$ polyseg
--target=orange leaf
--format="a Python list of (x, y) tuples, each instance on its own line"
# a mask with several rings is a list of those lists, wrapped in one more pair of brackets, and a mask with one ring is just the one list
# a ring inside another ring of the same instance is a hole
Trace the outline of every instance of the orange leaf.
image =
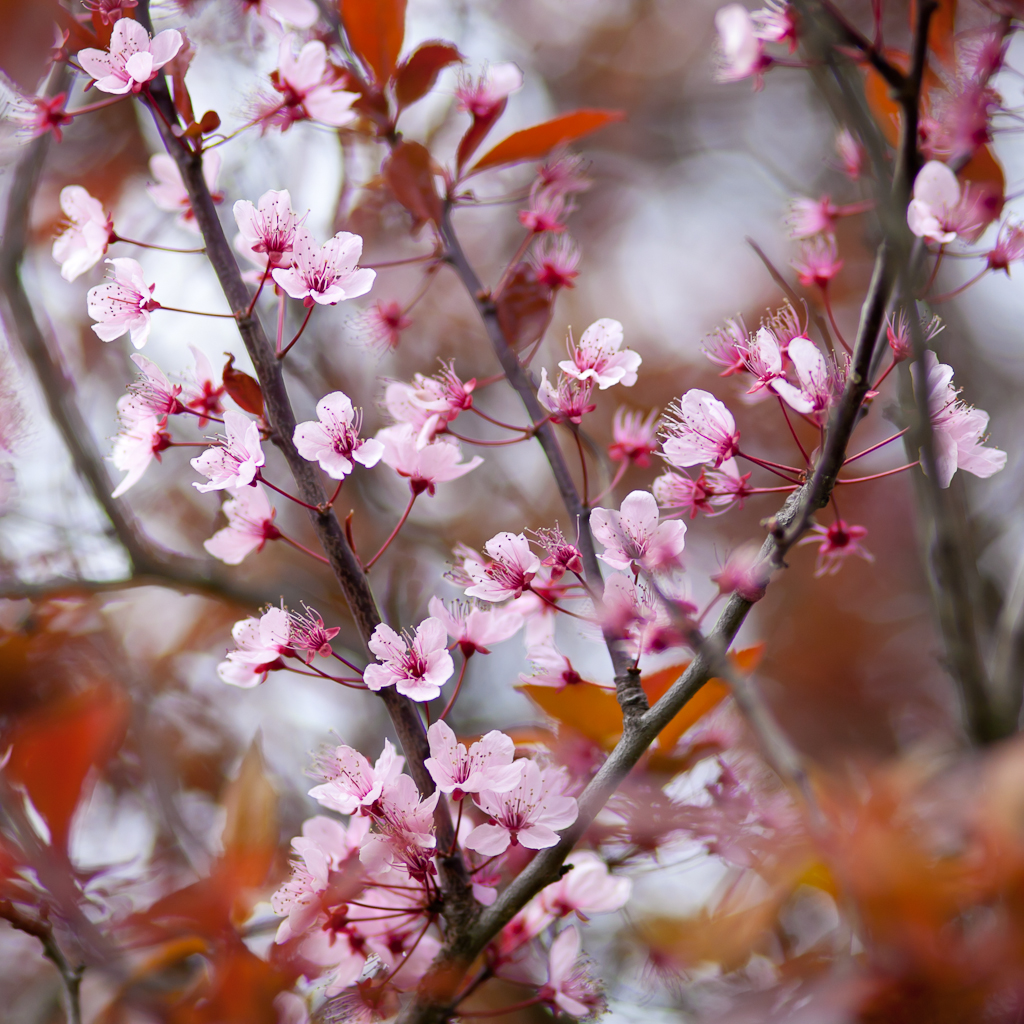
[(929, 31), (929, 48), (947, 67), (952, 68), (954, 60), (954, 36), (957, 11), (957, 0), (938, 0), (937, 7), (932, 16)]
[(625, 115), (622, 111), (591, 109), (581, 109), (514, 133), (494, 147), (478, 160), (470, 172), (474, 173), (492, 167), (524, 161), (541, 159), (557, 146), (579, 138), (607, 124), (624, 119)]
[(511, 275), (496, 302), (498, 320), (507, 341), (513, 347), (529, 345), (540, 338), (548, 327), (553, 311), (553, 293), (548, 286), (538, 281), (534, 269), (527, 264), (519, 264)]
[(429, 220), (439, 225), (443, 214), (443, 207), (435, 186), (432, 161), (429, 151), (422, 144), (415, 142), (401, 142), (392, 152), (382, 166), (383, 175), (397, 200), (412, 214), (417, 227)]
[(127, 724), (129, 707), (126, 697), (108, 685), (100, 684), (26, 716), (19, 721), (7, 738), (12, 748), (10, 760), (5, 770), (9, 778), (25, 787), (35, 807), (49, 827), (53, 848), (65, 850), (72, 816), (85, 790), (90, 770), (104, 765), (121, 746)]
[(984, 187), (1000, 197), (1005, 195), (1006, 184), (1005, 175), (1000, 163), (994, 155), (989, 145), (983, 145), (977, 149), (968, 163), (963, 167), (958, 176), (963, 180), (970, 182), (975, 185)]
[(222, 378), (225, 389), (234, 402), (245, 411), (257, 416), (263, 416), (263, 396), (258, 382), (252, 377), (243, 371), (234, 368), (234, 356), (228, 353), (228, 359), (223, 371)]
[(377, 83), (382, 86), (392, 76), (402, 47), (405, 28), (406, 0), (340, 0), (339, 6), (341, 21), (352, 50), (372, 72)]
[(422, 43), (395, 71), (395, 96), (399, 107), (404, 108), (416, 102), (430, 91), (442, 70), (453, 63), (462, 63), (465, 58), (453, 44), (440, 41)]
[[(879, 72), (869, 65), (865, 65), (864, 72), (865, 97), (869, 108), (884, 137), (889, 144), (894, 147), (898, 144), (901, 109), (898, 103), (893, 97), (889, 86)], [(909, 64), (909, 55), (898, 51), (886, 51), (886, 57), (897, 66), (904, 67)]]

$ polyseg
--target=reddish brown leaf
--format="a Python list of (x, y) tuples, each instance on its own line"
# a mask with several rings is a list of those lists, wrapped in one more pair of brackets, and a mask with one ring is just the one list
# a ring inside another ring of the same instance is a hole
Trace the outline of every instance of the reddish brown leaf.
[(441, 70), (454, 63), (462, 63), (465, 58), (453, 44), (440, 41), (431, 41), (421, 45), (397, 68), (394, 78), (395, 95), (399, 108), (404, 108), (414, 103), (427, 94), (436, 82)]
[(65, 850), (72, 816), (84, 792), (90, 771), (105, 764), (119, 748), (127, 725), (128, 702), (125, 696), (104, 683), (23, 717), (5, 740), (11, 744), (11, 758), (5, 770), (9, 779), (24, 786), (37, 810), (50, 830), (52, 844), (56, 849)]
[(339, 7), (342, 24), (353, 51), (373, 74), (378, 84), (382, 85), (388, 81), (394, 70), (403, 44), (405, 27), (406, 0), (340, 0)]
[(412, 214), (417, 227), (428, 221), (439, 224), (442, 217), (442, 203), (435, 186), (432, 161), (429, 151), (418, 142), (402, 142), (393, 151), (382, 167), (383, 174), (396, 199)]
[(526, 264), (520, 264), (512, 274), (496, 302), (498, 319), (507, 340), (511, 346), (528, 345), (540, 338), (549, 324), (553, 309), (553, 295), (550, 288), (537, 280), (534, 269)]
[(263, 396), (258, 382), (245, 372), (234, 368), (234, 356), (228, 353), (228, 359), (223, 371), (222, 377), (225, 389), (229, 395), (240, 408), (256, 416), (263, 416)]
[(474, 173), (489, 168), (524, 161), (541, 159), (557, 146), (575, 140), (606, 125), (623, 119), (625, 115), (622, 111), (591, 109), (581, 109), (517, 132), (500, 142), (476, 162), (470, 173)]
[(502, 100), (483, 117), (474, 115), (472, 123), (459, 143), (457, 149), (456, 165), (459, 173), (477, 149), (491, 129), (504, 112), (507, 105), (507, 98)]

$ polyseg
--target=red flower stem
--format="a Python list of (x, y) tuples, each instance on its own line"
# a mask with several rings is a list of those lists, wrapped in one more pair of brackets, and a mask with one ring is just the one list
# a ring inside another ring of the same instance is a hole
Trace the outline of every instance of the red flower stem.
[(877, 203), (873, 200), (862, 200), (862, 201), (845, 205), (838, 207), (836, 212), (840, 216), (848, 216), (868, 212), (876, 208)]
[(276, 492), (307, 509), (316, 512), (321, 511), (318, 507), (309, 504), (281, 489), (269, 481), (258, 470), (256, 479), (258, 480)]
[(311, 670), (306, 670), (288, 667), (287, 671), (315, 678), (325, 678), (332, 681), (349, 688), (360, 690), (366, 690), (369, 688), (362, 684), (356, 685), (355, 681), (332, 676), (315, 669)]
[(791, 434), (804, 459), (805, 465), (810, 466), (810, 459), (799, 438), (790, 419), (786, 405), (781, 396), (776, 395), (779, 405)]
[(331, 654), (334, 658), (361, 675), (362, 675), (362, 670), (337, 653), (332, 650)]
[(185, 413), (191, 414), (199, 418), (223, 424), (224, 420), (220, 418), (213, 416), (208, 413), (204, 413), (193, 409), (187, 406), (183, 406), (182, 409), (178, 410), (178, 414)]
[(909, 428), (904, 428), (903, 430), (868, 448), (846, 459), (843, 465), (846, 465), (882, 447), (903, 436)]
[(624, 459), (621, 463), (608, 486), (604, 489), (592, 499), (592, 503), (596, 503), (614, 490), (621, 480), (625, 473), (629, 464), (628, 459)]
[(110, 243), (121, 242), (142, 248), (180, 254), (206, 254), (205, 247), (185, 249), (163, 246), (125, 237), (112, 232)]
[[(462, 665), (456, 686), (450, 698), (437, 721), (443, 721), (446, 716), (451, 710), (460, 692), (464, 680), (469, 659), (469, 657), (464, 656)], [(461, 820), (461, 816), (462, 806), (460, 801), (459, 819)], [(458, 828), (456, 825), (456, 837), (458, 833)]]
[[(737, 455), (744, 458), (765, 469), (775, 475), (795, 485), (799, 486), (799, 481), (792, 478), (785, 473), (773, 468), (773, 465), (753, 457), (744, 454), (737, 451)], [(799, 474), (802, 470), (794, 469), (792, 472)]]
[(791, 492), (797, 489), (801, 485), (795, 484), (790, 486), (784, 486), (765, 488), (752, 488), (745, 493), (751, 494), (770, 493)]
[(539, 995), (530, 999), (496, 1009), (473, 1011), (459, 1010), (457, 1016), (462, 1017), (481, 1018), (505, 1015), (535, 1005), (545, 1002)]
[(210, 442), (185, 442), (171, 441), (167, 443), (167, 447), (202, 447), (206, 448), (220, 446), (215, 444), (211, 445)]
[(402, 960), (380, 984), (382, 987), (391, 981), (397, 974), (411, 959), (413, 954), (434, 920), (433, 914), (428, 919), (425, 925), (410, 948), (405, 954)]
[(928, 301), (932, 303), (938, 303), (946, 301), (957, 296), (979, 280), (984, 274), (988, 272), (989, 268), (987, 264), (979, 273), (962, 285), (950, 292), (937, 296), (929, 298)]
[(533, 359), (539, 350), (544, 340), (543, 336), (535, 342), (528, 355), (520, 359), (520, 362), (523, 368), (528, 368)]
[(159, 304), (156, 308), (160, 310), (175, 312), (191, 315), (195, 315), (218, 318), (226, 318), (236, 320), (236, 316), (233, 312), (225, 314), (191, 310)]
[(481, 871), (491, 864), (495, 860), (503, 854), (498, 854), (490, 857), (469, 872), (472, 875)]
[(414, 257), (410, 257), (401, 259), (374, 263), (363, 263), (359, 265), (363, 268), (377, 270), (429, 261), (437, 257), (433, 251), (432, 253)]
[(330, 564), (329, 560), (325, 557), (307, 548), (286, 535), (281, 533), (279, 538), (298, 550), (299, 550), (319, 561), (325, 564)]
[(426, 294), (434, 279), (434, 275), (441, 264), (438, 264), (427, 268), (423, 281), (418, 291), (402, 310), (402, 315), (405, 317)]
[(898, 364), (898, 360), (894, 357), (892, 362), (890, 365), (876, 382), (872, 388), (872, 390), (877, 391), (880, 386)]
[(589, 507), (588, 488), (588, 474), (585, 456), (578, 428), (572, 430), (574, 436), (580, 460), (582, 475), (582, 504), (585, 509)]
[(529, 439), (525, 437), (521, 437), (497, 441), (493, 441), (470, 438), (452, 431), (449, 427), (445, 427), (443, 432), (463, 442), (480, 446), (491, 447), (507, 446), (522, 443)]
[[(505, 429), (526, 433), (530, 433), (536, 428), (532, 427), (525, 427), (508, 424), (496, 419), (473, 405), (469, 410), (479, 416), (486, 421), (492, 424)], [(497, 379), (504, 379), (504, 375), (502, 375)]]
[(535, 232), (529, 231), (510, 260), (497, 284), (491, 291), (491, 300), (496, 302), (507, 284), (509, 279), (529, 247), (535, 236)]
[(120, 94), (120, 95), (90, 104), (72, 111), (65, 110), (65, 114), (70, 117), (75, 117), (108, 107), (126, 98), (132, 94)]
[(870, 481), (894, 475), (912, 468), (919, 464), (919, 460), (910, 463), (885, 472), (857, 478), (838, 479), (836, 484), (852, 484)]
[(773, 461), (750, 456), (737, 449), (736, 454), (741, 457), (757, 464), (765, 468), (772, 468), (798, 474), (802, 472), (799, 468), (777, 463)]
[(822, 287), (823, 300), (829, 321), (838, 339), (847, 353), (852, 355), (852, 350), (842, 335), (835, 320), (827, 287)]
[(344, 482), (344, 477), (338, 483), (336, 488), (333, 494), (330, 498), (327, 503), (328, 507), (333, 505), (340, 493)]
[(277, 359), (283, 359), (300, 338), (304, 331), (312, 315), (315, 305), (309, 305), (306, 315), (297, 333), (285, 348), (277, 354)]
[(413, 493), (407, 506), (400, 519), (391, 533), (377, 552), (364, 566), (364, 571), (369, 571), (382, 555), (398, 534), (409, 515), (418, 496), (416, 493)]
[(247, 318), (252, 315), (253, 310), (267, 280), (271, 270), (270, 261), (268, 256), (268, 264), (262, 276), (258, 287), (247, 309), (245, 316)]
[(936, 259), (923, 292), (926, 295), (933, 285), (936, 279), (937, 275), (945, 254), (945, 246), (944, 244), (939, 247)]
[(283, 336), (285, 312), (286, 296), (283, 290), (280, 294), (277, 327), (277, 334), (275, 346), (275, 355), (280, 358)]
[[(463, 810), (465, 802), (465, 795), (459, 802), (459, 808), (455, 826), (453, 843), (448, 852), (448, 856), (454, 855), (457, 844), (459, 831), (463, 815)], [(463, 667), (463, 673), (465, 668), (465, 663)], [(461, 675), (460, 677), (460, 686), (461, 684)], [(443, 720), (444, 713), (441, 717)]]
[(583, 615), (567, 610), (539, 591), (526, 587), (541, 600), (555, 610), (562, 613), (586, 622), (594, 621)]

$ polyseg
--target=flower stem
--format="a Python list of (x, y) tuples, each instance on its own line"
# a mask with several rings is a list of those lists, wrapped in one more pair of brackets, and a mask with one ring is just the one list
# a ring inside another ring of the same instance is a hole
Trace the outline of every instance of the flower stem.
[(882, 447), (903, 436), (909, 428), (904, 428), (903, 430), (868, 448), (854, 455), (847, 458), (843, 464), (846, 465)]
[(852, 350), (844, 338), (835, 320), (827, 286), (822, 288), (822, 293), (826, 312), (832, 327), (838, 339), (847, 353), (852, 355)]
[(934, 304), (946, 301), (957, 296), (979, 280), (990, 268), (986, 265), (979, 273), (957, 288), (950, 292), (945, 293), (941, 295), (929, 298), (928, 301)]
[(910, 469), (919, 464), (919, 459), (915, 461), (888, 471), (863, 477), (842, 479), (836, 480), (837, 484), (852, 484), (870, 481), (894, 475)]
[(791, 434), (804, 459), (806, 465), (810, 466), (810, 459), (796, 432), (790, 419), (786, 405), (781, 396), (776, 395), (779, 405)]
[(258, 480), (276, 492), (309, 510), (319, 512), (320, 508), (309, 504), (283, 490), (267, 480), (260, 471), (256, 474)]
[(325, 564), (330, 564), (329, 560), (325, 557), (313, 551), (281, 532), (279, 538), (298, 550), (299, 550), (319, 561)]
[[(206, 247), (183, 249), (158, 245), (126, 237), (113, 233), (110, 242), (121, 242), (142, 248), (181, 254), (206, 254)], [(161, 308), (171, 308), (169, 307), (161, 306)]]
[(603, 498), (617, 487), (625, 473), (628, 467), (629, 463), (628, 459), (623, 459), (608, 486), (593, 498), (591, 502), (595, 503)]
[(161, 304), (156, 307), (160, 310), (175, 312), (191, 315), (195, 315), (218, 318), (225, 318), (237, 320), (235, 313), (215, 313), (211, 312), (190, 310), (176, 307), (172, 307)]
[(391, 533), (377, 552), (364, 566), (364, 571), (369, 571), (382, 555), (395, 538), (404, 524), (409, 515), (418, 496), (414, 492), (407, 506), (400, 519)]
[[(464, 680), (469, 659), (469, 656), (464, 656), (462, 665), (456, 686), (450, 698), (437, 721), (443, 721), (446, 716), (451, 710), (460, 692)], [(461, 812), (462, 808), (460, 802), (460, 812), (459, 816), (461, 821)], [(456, 826), (456, 835), (458, 830)]]
[(285, 348), (277, 354), (277, 359), (283, 359), (300, 338), (304, 331), (309, 321), (315, 306), (311, 304), (308, 308), (306, 315), (297, 333)]
[(497, 301), (512, 274), (526, 252), (535, 236), (535, 232), (530, 231), (523, 240), (508, 264), (500, 279), (491, 292), (491, 297), (492, 301)]

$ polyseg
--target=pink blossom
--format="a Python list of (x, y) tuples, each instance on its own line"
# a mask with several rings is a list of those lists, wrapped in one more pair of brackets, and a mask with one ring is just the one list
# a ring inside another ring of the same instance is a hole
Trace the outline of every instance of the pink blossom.
[(676, 563), (683, 550), (686, 526), (678, 520), (659, 523), (658, 504), (649, 491), (635, 490), (623, 500), (619, 511), (596, 507), (591, 514), (591, 528), (596, 539), (606, 547), (599, 557), (607, 564), (616, 569), (624, 570), (637, 563), (648, 571)]
[(796, 12), (790, 5), (779, 0), (769, 0), (766, 7), (752, 13), (751, 17), (755, 25), (758, 38), (767, 42), (780, 43), (788, 41), (790, 54), (796, 51), (798, 38)]
[(578, 345), (569, 344), (570, 359), (558, 363), (561, 370), (571, 377), (581, 380), (592, 379), (602, 391), (618, 383), (628, 387), (636, 383), (638, 369), (642, 361), (640, 355), (630, 350), (620, 351), (623, 340), (623, 329), (620, 322), (605, 318), (597, 321), (585, 330)]
[(270, 189), (260, 197), (256, 206), (248, 200), (238, 200), (233, 207), (233, 213), (240, 232), (235, 241), (236, 248), (258, 265), (267, 266), (271, 268), (286, 267), (290, 264), (297, 231), (305, 219), (305, 215), (298, 217), (291, 207), (291, 197), (287, 190), (275, 191)]
[(698, 510), (708, 511), (710, 491), (707, 485), (703, 471), (696, 481), (687, 476), (670, 472), (666, 472), (655, 480), (652, 486), (652, 491), (660, 507), (665, 509), (688, 511), (691, 519), (696, 518)]
[(538, 529), (534, 533), (539, 542), (548, 553), (541, 565), (548, 567), (551, 583), (557, 583), (567, 571), (581, 576), (584, 571), (582, 555), (577, 545), (571, 543), (564, 538), (560, 527)]
[(511, 62), (501, 62), (491, 65), (485, 66), (479, 78), (465, 76), (461, 78), (456, 89), (456, 95), (460, 108), (470, 113), (477, 119), (484, 119), (492, 116), (507, 99), (510, 94), (519, 90), (523, 84), (523, 74), (517, 65)]
[(863, 147), (847, 128), (842, 128), (837, 134), (835, 141), (836, 150), (841, 162), (842, 170), (850, 180), (857, 181), (861, 177), (865, 156)]
[(151, 298), (155, 285), (146, 284), (141, 266), (135, 259), (121, 257), (106, 260), (113, 268), (113, 281), (90, 288), (87, 297), (87, 307), (89, 315), (98, 322), (91, 327), (100, 339), (109, 342), (129, 332), (132, 344), (137, 348), (143, 348), (149, 336), (151, 312), (159, 308), (159, 303)]
[(498, 793), (507, 792), (519, 783), (526, 761), (514, 761), (515, 745), (510, 737), (496, 730), (489, 732), (468, 748), (457, 740), (455, 734), (445, 722), (439, 720), (427, 729), (431, 756), (423, 762), (439, 790), (460, 801), (464, 793), (479, 793), (485, 790)]
[(144, 85), (155, 78), (160, 68), (173, 59), (184, 43), (181, 34), (173, 29), (160, 32), (152, 39), (139, 22), (129, 18), (120, 18), (113, 26), (108, 52), (92, 48), (81, 49), (77, 55), (81, 68), (95, 80), (96, 88), (104, 92), (118, 94), (141, 91)]
[(783, 378), (772, 382), (772, 389), (786, 401), (797, 412), (810, 416), (820, 425), (824, 424), (834, 398), (833, 378), (825, 358), (815, 344), (805, 337), (791, 339), (788, 352), (799, 382), (799, 388)]
[[(983, 446), (989, 418), (988, 414), (961, 401), (951, 383), (953, 371), (950, 366), (940, 363), (933, 352), (927, 351), (925, 355), (929, 407), (932, 424), (938, 480), (942, 488), (948, 487), (958, 468), (982, 478), (986, 478), (1005, 468), (1007, 457), (1005, 452)], [(916, 363), (912, 368), (915, 387), (921, 387), (919, 367)]]
[(578, 425), (582, 420), (583, 416), (595, 409), (596, 405), (591, 402), (593, 384), (591, 380), (560, 374), (556, 385), (552, 385), (548, 378), (546, 369), (542, 369), (540, 382), (537, 396), (540, 403), (550, 414), (550, 420), (556, 424), (565, 420)]
[(195, 360), (195, 370), (186, 377), (186, 400), (184, 404), (189, 408), (199, 413), (198, 426), (205, 427), (210, 416), (221, 416), (223, 412), (222, 398), (225, 392), (225, 387), (213, 370), (212, 365), (206, 355), (194, 346), (190, 346)]
[(25, 108), (19, 111), (20, 104), (16, 104), (13, 110), (8, 113), (9, 120), (19, 122), (27, 127), (34, 138), (51, 132), (58, 143), (63, 139), (62, 129), (73, 122), (74, 117), (66, 112), (67, 93), (63, 90), (52, 97), (33, 97), (30, 105), (25, 100)]
[(750, 335), (741, 317), (727, 319), (724, 327), (716, 329), (712, 336), (708, 338), (703, 348), (704, 353), (711, 362), (723, 367), (720, 376), (729, 376), (744, 371), (746, 367), (746, 355), (750, 340)]
[(331, 642), (340, 631), (340, 627), (326, 627), (322, 615), (303, 603), (304, 613), (291, 612), (289, 640), (291, 648), (298, 652), (304, 652), (302, 656), (308, 664), (312, 662), (314, 656), (330, 657), (333, 653)]
[(791, 265), (797, 271), (801, 285), (808, 287), (815, 285), (823, 289), (827, 287), (829, 282), (836, 276), (843, 265), (843, 261), (839, 259), (835, 238), (831, 235), (818, 235), (803, 242), (797, 259), (791, 261)]
[(525, 654), (530, 669), (529, 673), (520, 673), (519, 680), (522, 685), (550, 687), (558, 690), (583, 682), (583, 678), (574, 667), (569, 659), (558, 650), (554, 641), (554, 623), (551, 616), (545, 616), (540, 625), (533, 629), (528, 636), (529, 643)]
[(319, 10), (314, 0), (243, 0), (247, 9), (256, 15), (278, 23), (301, 29), (309, 29), (315, 24), (319, 16)]
[(566, 828), (576, 820), (578, 813), (577, 800), (564, 795), (567, 777), (562, 769), (548, 768), (541, 770), (533, 760), (526, 760), (521, 779), (511, 790), (501, 793), (486, 790), (475, 797), (476, 805), (492, 819), (492, 823), (477, 826), (465, 839), (466, 848), (488, 857), (501, 854), (511, 845), (536, 850), (556, 845), (559, 837), (556, 831)]
[(1024, 225), (1008, 219), (1000, 228), (995, 245), (987, 256), (988, 268), (992, 270), (1002, 270), (1010, 277), (1010, 263), (1024, 258)]
[(758, 545), (751, 543), (742, 546), (730, 553), (725, 565), (720, 572), (709, 578), (717, 585), (721, 594), (737, 593), (746, 600), (756, 601), (763, 597), (768, 580), (768, 570), (762, 566)]
[(577, 277), (580, 258), (580, 251), (575, 242), (566, 234), (562, 234), (557, 237), (547, 235), (531, 254), (531, 262), (535, 269), (537, 281), (555, 291), (561, 288), (573, 288)]
[(376, 436), (384, 447), (382, 461), (393, 469), (401, 476), (409, 479), (411, 491), (415, 494), (426, 493), (434, 495), (436, 483), (457, 479), (482, 464), (483, 459), (477, 456), (466, 462), (461, 462), (462, 454), (461, 448), (455, 440), (450, 438), (440, 438), (421, 447), (413, 429), (405, 423), (380, 430)]
[(658, 429), (659, 415), (657, 410), (651, 410), (645, 417), (641, 412), (628, 410), (621, 406), (614, 415), (612, 423), (613, 441), (608, 450), (609, 458), (613, 461), (619, 462), (624, 460), (641, 468), (645, 468), (650, 465), (650, 457), (656, 452), (658, 444)]
[(328, 64), (326, 47), (319, 39), (307, 42), (296, 57), (293, 49), (296, 37), (287, 34), (280, 43), (278, 68), (271, 74), (271, 80), (282, 100), (270, 103), (258, 118), (265, 125), (275, 125), (286, 131), (295, 122), (310, 119), (335, 128), (344, 126), (355, 120), (358, 114), (351, 108), (359, 94), (343, 90), (344, 82)]
[(749, 342), (744, 355), (745, 368), (756, 378), (755, 383), (748, 389), (747, 394), (753, 394), (772, 384), (776, 380), (784, 376), (782, 351), (774, 332), (762, 326), (757, 332), (753, 340)]
[(549, 954), (548, 982), (539, 992), (543, 998), (570, 1016), (581, 1020), (594, 1016), (603, 1005), (597, 984), (579, 958), (580, 939), (575, 925), (562, 931), (552, 944)]
[(407, 316), (401, 303), (393, 301), (389, 302), (377, 301), (359, 316), (356, 331), (368, 346), (381, 352), (395, 351), (399, 343), (401, 332), (411, 326), (413, 321)]
[(500, 532), (485, 543), (485, 550), (492, 560), (486, 564), (468, 559), (463, 567), (475, 584), (466, 589), (466, 595), (491, 602), (498, 602), (511, 598), (517, 598), (527, 589), (540, 567), (540, 559), (531, 549), (524, 535)]
[(563, 917), (574, 913), (585, 921), (590, 914), (611, 912), (621, 909), (630, 898), (633, 883), (628, 879), (611, 875), (605, 862), (591, 851), (576, 851), (565, 862), (573, 868), (556, 882), (546, 887), (538, 894), (537, 903), (542, 910), (553, 918)]
[(364, 680), (369, 688), (375, 691), (394, 685), (400, 693), (417, 701), (433, 701), (440, 693), (440, 687), (453, 675), (454, 665), (447, 648), (447, 633), (444, 625), (438, 618), (428, 617), (416, 628), (414, 637), (410, 640), (383, 623), (377, 625), (367, 646), (381, 663), (368, 665), (364, 672)]
[(380, 799), (386, 787), (392, 786), (402, 772), (404, 758), (400, 757), (389, 740), (385, 740), (382, 752), (372, 767), (366, 757), (349, 746), (342, 744), (330, 752), (318, 755), (311, 775), (324, 781), (309, 791), (309, 795), (323, 806), (342, 814), (353, 815), (359, 812), (368, 813)]
[[(150, 171), (157, 182), (146, 186), (152, 200), (159, 209), (178, 214), (177, 223), (195, 233), (199, 231), (189, 197), (179, 169), (173, 158), (166, 154), (156, 154), (150, 158)], [(214, 150), (203, 153), (202, 162), (203, 177), (215, 204), (224, 199), (223, 193), (217, 191), (216, 185), (221, 166), (221, 157), (218, 151)]]
[(708, 392), (698, 389), (692, 389), (683, 395), (678, 405), (670, 410), (670, 416), (665, 426), (667, 435), (662, 445), (665, 458), (676, 467), (683, 468), (704, 463), (716, 466), (738, 453), (739, 435), (733, 417), (724, 404)]
[(592, 183), (583, 170), (584, 159), (581, 155), (572, 153), (559, 148), (544, 162), (538, 166), (536, 177), (531, 187), (531, 193), (547, 191), (562, 195), (570, 195), (588, 190)]
[(323, 471), (336, 480), (341, 480), (354, 470), (354, 461), (370, 468), (379, 462), (384, 451), (384, 445), (379, 440), (360, 438), (361, 413), (354, 410), (350, 399), (342, 391), (332, 392), (321, 398), (316, 407), (318, 420), (299, 423), (294, 430), (294, 442), (301, 456), (309, 461), (317, 461)]
[(721, 515), (735, 505), (742, 509), (745, 499), (751, 494), (748, 483), (751, 473), (740, 474), (735, 458), (724, 461), (719, 470), (708, 471), (703, 482), (709, 496), (707, 504), (719, 510), (708, 515)]
[(120, 497), (139, 481), (154, 457), (160, 460), (160, 453), (168, 447), (170, 440), (164, 429), (167, 421), (158, 417), (143, 407), (126, 402), (119, 407), (122, 421), (122, 430), (116, 437), (111, 459), (115, 467), (126, 474), (112, 493), (112, 497)]
[(427, 602), (430, 614), (442, 622), (451, 638), (460, 648), (464, 656), (468, 657), (474, 653), (488, 654), (490, 645), (509, 639), (523, 626), (522, 616), (512, 611), (492, 608), (486, 609), (462, 602), (456, 602), (450, 610), (436, 595)]
[(276, 1024), (310, 1024), (309, 1010), (306, 1002), (297, 992), (281, 991), (273, 998), (272, 1005), (276, 1014)]
[[(887, 339), (894, 358), (898, 362), (905, 360), (913, 355), (913, 346), (907, 318), (906, 310), (902, 308), (898, 312), (891, 315), (886, 319)], [(922, 318), (921, 325), (922, 337), (925, 342), (930, 341), (944, 329), (944, 325), (939, 317), (935, 316), (929, 321)]]
[(69, 185), (62, 189), (60, 196), (60, 207), (70, 223), (53, 242), (52, 256), (61, 266), (61, 277), (68, 281), (72, 281), (97, 264), (107, 251), (113, 229), (112, 219), (103, 208), (102, 204), (79, 185)]
[(139, 0), (85, 0), (85, 7), (92, 12), (99, 15), (100, 21), (105, 25), (111, 25), (126, 15), (127, 11), (137, 6)]
[[(384, 787), (379, 802), (373, 809), (394, 839), (397, 834), (424, 850), (434, 850), (437, 841), (433, 835), (433, 813), (439, 798), (439, 791), (423, 799), (412, 777), (403, 774), (394, 779), (393, 783)], [(361, 859), (366, 864), (368, 859), (362, 856), (365, 845), (361, 851)]]
[(547, 189), (531, 192), (528, 207), (519, 211), (518, 218), (523, 227), (535, 234), (551, 233), (556, 234), (564, 232), (566, 228), (565, 221), (575, 208), (575, 204), (566, 194)]
[(302, 226), (296, 229), (293, 247), (293, 265), (272, 270), (273, 279), (293, 298), (302, 299), (307, 308), (315, 303), (333, 305), (340, 301), (360, 296), (369, 291), (376, 276), (375, 271), (357, 267), (362, 248), (362, 237), (348, 232), (339, 232), (319, 249), (310, 232)]
[(789, 211), (786, 222), (792, 239), (803, 239), (819, 234), (832, 232), (840, 211), (831, 201), (830, 197), (826, 195), (817, 200), (801, 197), (794, 198), (789, 205)]
[(473, 405), (473, 392), (476, 386), (475, 379), (463, 382), (454, 371), (453, 363), (449, 363), (437, 374), (431, 377), (416, 373), (411, 383), (397, 381), (389, 383), (385, 391), (384, 402), (388, 411), (398, 423), (407, 424), (417, 431), (417, 444), (422, 447), (434, 439), (435, 435)]
[(907, 219), (911, 232), (917, 236), (942, 244), (950, 243), (959, 235), (971, 239), (977, 236), (979, 225), (991, 219), (981, 208), (981, 194), (969, 188), (964, 194), (954, 172), (946, 164), (931, 160), (919, 171), (914, 183), (913, 198), (908, 206)]
[(126, 409), (130, 404), (137, 414), (150, 413), (165, 423), (168, 415), (179, 414), (184, 408), (179, 398), (183, 389), (181, 385), (172, 385), (161, 369), (154, 362), (136, 352), (130, 359), (140, 368), (141, 374), (129, 387), (131, 394), (118, 401), (118, 410)]
[(256, 423), (241, 413), (230, 410), (224, 413), (226, 436), (224, 443), (209, 448), (199, 456), (191, 460), (192, 467), (211, 482), (204, 484), (194, 482), (193, 487), (202, 492), (219, 489), (244, 487), (255, 480), (259, 470), (265, 463), (265, 456), (262, 450), (259, 427)]
[(773, 61), (764, 51), (764, 41), (758, 37), (756, 26), (747, 9), (738, 3), (732, 3), (718, 10), (715, 16), (715, 25), (718, 33), (719, 57), (715, 78), (721, 82), (735, 82), (753, 76), (755, 91), (763, 88), (763, 74)]
[(284, 667), (281, 656), (289, 650), (289, 615), (283, 608), (271, 606), (259, 619), (251, 617), (236, 623), (232, 629), (232, 634), (236, 647), (217, 668), (217, 673), (222, 682), (245, 688), (251, 688), (264, 681), (269, 671)]
[(276, 511), (270, 503), (263, 487), (257, 483), (254, 487), (244, 486), (232, 492), (232, 498), (224, 502), (222, 509), (229, 523), (204, 542), (205, 551), (229, 565), (238, 565), (251, 553), (261, 551), (267, 541), (278, 539), (281, 533), (273, 523)]
[(848, 557), (855, 555), (869, 562), (874, 562), (874, 556), (859, 543), (869, 533), (865, 527), (857, 525), (851, 525), (840, 519), (836, 519), (831, 525), (826, 528), (818, 524), (813, 525), (809, 534), (800, 541), (798, 545), (818, 544), (818, 551), (815, 576), (835, 575)]

